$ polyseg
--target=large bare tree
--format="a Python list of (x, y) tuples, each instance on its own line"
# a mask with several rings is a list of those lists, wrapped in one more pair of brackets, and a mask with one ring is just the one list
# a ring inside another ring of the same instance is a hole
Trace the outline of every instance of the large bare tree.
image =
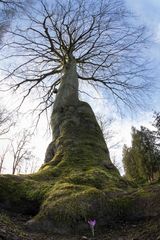
[[(15, 177), (15, 187), (19, 190), (17, 195), (20, 203), (24, 206), (24, 198), (33, 213), (37, 209), (37, 215), (27, 223), (34, 230), (48, 232), (69, 233), (73, 230), (84, 229), (87, 219), (96, 219), (99, 225), (104, 227), (106, 222), (110, 224), (110, 220), (115, 222), (116, 217), (120, 220), (127, 216), (132, 216), (137, 202), (132, 200), (128, 199), (127, 188), (130, 192), (129, 183), (122, 180), (117, 170), (111, 162), (108, 149), (105, 142), (104, 137), (91, 108), (88, 104), (79, 100), (79, 80), (87, 83), (114, 99), (130, 106), (133, 101), (137, 101), (142, 94), (146, 85), (146, 79), (144, 79), (144, 71), (146, 66), (142, 56), (145, 39), (143, 27), (137, 27), (126, 11), (122, 1), (113, 0), (89, 1), (82, 0), (54, 1), (52, 6), (48, 3), (37, 4), (31, 13), (26, 12), (23, 21), (13, 24), (5, 39), (5, 43), (2, 49), (3, 61), (4, 75), (1, 88), (5, 82), (8, 88), (23, 94), (23, 102), (32, 92), (39, 101), (38, 106), (41, 113), (53, 105), (53, 110), (51, 118), (51, 123), (53, 138), (46, 152), (45, 163), (36, 174), (22, 177)], [(0, 200), (6, 202), (6, 198), (12, 207), (14, 203), (12, 195), (5, 194), (5, 190), (0, 192)], [(146, 213), (140, 205), (137, 209), (144, 212), (140, 214), (141, 218)], [(32, 208), (34, 200), (36, 205), (33, 212)], [(57, 93), (55, 99), (53, 93)], [(16, 184), (19, 180), (22, 184)], [(124, 200), (127, 195), (127, 201)]]
[[(81, 0), (73, 1), (56, 1), (52, 6), (42, 1), (31, 13), (27, 13), (25, 17), (19, 23), (12, 25), (12, 27), (8, 32), (2, 53), (4, 54), (3, 59), (7, 67), (3, 68), (5, 76), (3, 79), (12, 90), (17, 90), (21, 88), (21, 94), (23, 91), (23, 102), (33, 91), (40, 100), (37, 108), (42, 112), (53, 104), (54, 98), (54, 93), (59, 92), (55, 106), (61, 104), (68, 93), (72, 91), (74, 99), (78, 98), (78, 82), (81, 80), (100, 90), (112, 99), (117, 103), (123, 102), (130, 107), (135, 103), (139, 104), (144, 90), (147, 86), (147, 78), (143, 76), (146, 69), (146, 63), (143, 57), (143, 52), (146, 38), (144, 28), (136, 25), (130, 14), (126, 10), (122, 0), (112, 1), (108, 0), (102, 1), (87, 1)], [(58, 88), (66, 88), (62, 95)]]

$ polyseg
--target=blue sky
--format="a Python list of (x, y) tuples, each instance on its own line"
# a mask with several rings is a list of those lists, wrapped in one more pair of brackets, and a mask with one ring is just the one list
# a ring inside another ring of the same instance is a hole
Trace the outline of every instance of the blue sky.
[(149, 49), (147, 49), (148, 53), (148, 57), (151, 61), (152, 59), (153, 73), (153, 82), (155, 79), (155, 83), (156, 87), (154, 90), (152, 94), (152, 99), (151, 104), (152, 105), (148, 106), (148, 111), (152, 110), (160, 111), (160, 1), (158, 0), (125, 0), (128, 8), (132, 12), (139, 17), (139, 20), (138, 20), (140, 24), (144, 24), (151, 35), (151, 41)]
[(142, 18), (140, 19), (149, 25), (149, 26), (156, 25), (159, 20), (160, 20), (160, 16), (159, 12), (160, 8), (160, 1), (158, 0), (125, 0), (128, 7), (128, 8)]
[(157, 85), (159, 85), (160, 86), (159, 76), (160, 76), (160, 30), (160, 1), (158, 0), (125, 0), (128, 8), (132, 12), (139, 17), (139, 23), (145, 25), (152, 36), (151, 38), (151, 42), (150, 49), (148, 49), (148, 57), (152, 59), (153, 59), (153, 66), (157, 79)]

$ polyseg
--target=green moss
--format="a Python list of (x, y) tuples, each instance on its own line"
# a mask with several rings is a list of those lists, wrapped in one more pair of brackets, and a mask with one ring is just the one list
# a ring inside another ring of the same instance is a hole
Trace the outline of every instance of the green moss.
[(22, 226), (16, 222), (15, 223), (15, 218), (12, 219), (11, 217), (4, 212), (1, 212), (0, 215), (0, 235), (2, 238), (0, 239), (28, 239), (27, 235), (24, 231), (24, 229), (22, 229)]
[(45, 194), (50, 186), (50, 182), (43, 182), (45, 181), (40, 182), (30, 179), (30, 176), (20, 176), (6, 175), (2, 175), (4, 176), (0, 176), (0, 201), (2, 206), (6, 209), (13, 211), (29, 214), (36, 214), (39, 209), (39, 207), (41, 203), (45, 197)]
[(9, 225), (13, 227), (13, 223), (9, 217), (9, 216), (2, 212), (1, 214), (0, 212), (0, 223), (4, 224), (8, 226)]
[(100, 191), (95, 188), (81, 186), (77, 186), (69, 184), (59, 184), (50, 192), (49, 196), (44, 202), (42, 206), (42, 209), (41, 214), (44, 214), (43, 215), (39, 215), (39, 217), (44, 217), (44, 215), (45, 215), (49, 216), (51, 220), (52, 219), (54, 223), (61, 222), (71, 225), (79, 220), (83, 220), (87, 219), (93, 215), (93, 207), (92, 203), (96, 201), (97, 201), (97, 196), (99, 199), (100, 195)]

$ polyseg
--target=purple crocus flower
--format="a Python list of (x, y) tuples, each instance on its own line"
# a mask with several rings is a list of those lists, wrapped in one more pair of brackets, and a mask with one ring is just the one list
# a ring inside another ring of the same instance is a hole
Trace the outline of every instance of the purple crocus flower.
[(90, 226), (95, 227), (96, 223), (96, 222), (95, 218), (94, 220), (89, 220), (88, 223)]
[(88, 220), (88, 224), (89, 224), (92, 232), (93, 238), (94, 236), (94, 228), (96, 224), (96, 220), (95, 219), (93, 220)]

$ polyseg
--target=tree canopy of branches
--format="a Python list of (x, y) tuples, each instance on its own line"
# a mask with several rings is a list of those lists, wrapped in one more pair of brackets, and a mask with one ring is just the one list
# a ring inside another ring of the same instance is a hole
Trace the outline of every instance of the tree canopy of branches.
[(69, 64), (73, 65), (74, 58), (75, 69), (78, 79), (88, 83), (93, 87), (98, 89), (112, 98), (116, 103), (121, 102), (127, 104), (130, 108), (133, 103), (139, 103), (144, 89), (147, 86), (146, 77), (144, 79), (144, 72), (146, 68), (146, 63), (143, 57), (143, 51), (146, 38), (144, 28), (145, 27), (137, 26), (132, 17), (126, 10), (123, 1), (119, 0), (113, 1), (108, 0), (102, 1), (87, 1), (81, 0), (73, 1), (54, 1), (53, 5), (48, 4), (43, 2), (30, 12), (27, 12), (25, 17), (19, 23), (13, 24), (6, 37), (2, 52), (4, 56), (3, 59), (5, 64), (10, 63), (8, 68), (1, 67), (4, 78), (3, 82), (8, 84), (11, 89), (16, 90), (22, 87), (23, 97), (22, 103), (35, 90), (37, 90), (37, 97), (40, 101), (38, 106), (41, 112), (52, 105), (54, 100), (54, 95), (62, 80), (66, 68)]
[(127, 146), (124, 146), (123, 151), (123, 162), (126, 175), (126, 177), (130, 179), (130, 180), (141, 181), (139, 180), (147, 181), (151, 181), (155, 180), (155, 178), (159, 177), (160, 171), (160, 152), (157, 146), (156, 142), (156, 138), (154, 132), (144, 127), (140, 127), (142, 128), (139, 130), (132, 128), (132, 145), (129, 149)]

